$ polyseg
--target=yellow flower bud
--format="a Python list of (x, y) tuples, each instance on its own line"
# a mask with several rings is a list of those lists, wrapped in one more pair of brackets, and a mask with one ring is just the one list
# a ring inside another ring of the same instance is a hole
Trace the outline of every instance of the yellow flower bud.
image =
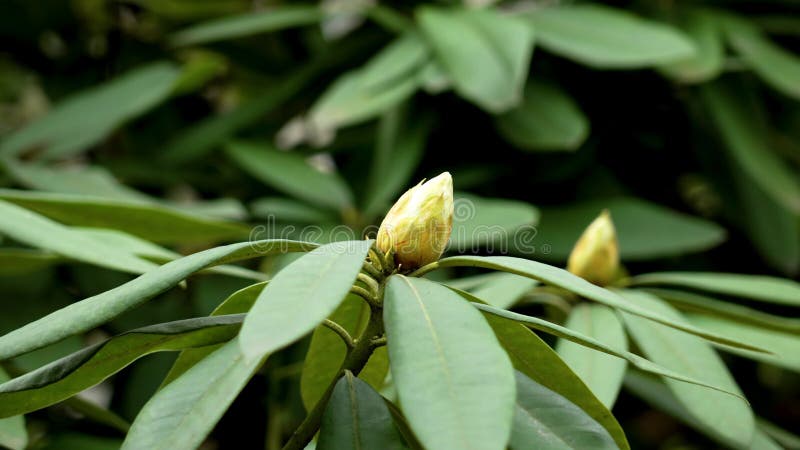
[(569, 257), (568, 261), (567, 270), (597, 285), (604, 286), (613, 280), (619, 269), (619, 251), (615, 228), (608, 211), (604, 210), (586, 229), (578, 240)]
[(377, 235), (377, 246), (383, 253), (394, 252), (395, 263), (402, 265), (403, 270), (412, 270), (439, 259), (447, 246), (452, 229), (453, 213), (453, 198), (452, 177), (447, 171), (426, 182), (422, 182), (405, 192), (392, 207), (382, 222)]

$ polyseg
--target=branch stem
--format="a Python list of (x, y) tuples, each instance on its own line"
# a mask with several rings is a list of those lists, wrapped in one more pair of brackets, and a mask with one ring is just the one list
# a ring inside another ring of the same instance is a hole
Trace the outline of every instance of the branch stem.
[(354, 340), (347, 330), (337, 323), (328, 319), (324, 320), (323, 325), (331, 330), (341, 337), (348, 349), (351, 349), (355, 347), (355, 342)]

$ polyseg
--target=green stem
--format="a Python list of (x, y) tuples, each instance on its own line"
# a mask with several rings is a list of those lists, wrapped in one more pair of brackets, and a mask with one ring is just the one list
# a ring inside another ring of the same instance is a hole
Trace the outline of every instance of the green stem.
[(419, 268), (412, 272), (407, 276), (412, 277), (420, 277), (432, 271), (437, 269), (439, 266), (439, 262), (435, 261)]
[(347, 330), (337, 323), (326, 318), (322, 324), (340, 336), (346, 345), (348, 349), (355, 347), (355, 342)]
[(370, 315), (368, 324), (360, 336), (355, 342), (355, 346), (349, 351), (336, 376), (330, 384), (323, 395), (304, 420), (294, 432), (282, 450), (302, 450), (313, 438), (319, 428), (324, 411), (338, 379), (348, 370), (357, 376), (366, 364), (375, 348), (372, 341), (383, 336), (382, 308), (370, 304)]

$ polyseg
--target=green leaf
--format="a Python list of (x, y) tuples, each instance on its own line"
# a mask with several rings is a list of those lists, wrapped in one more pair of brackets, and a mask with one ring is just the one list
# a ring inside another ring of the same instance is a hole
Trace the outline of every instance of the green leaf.
[[(261, 282), (244, 288), (235, 292), (225, 299), (210, 315), (212, 317), (217, 316), (247, 313), (250, 309), (263, 289), (267, 282)], [(215, 351), (223, 345), (217, 344), (196, 348), (186, 349), (181, 352), (162, 382), (162, 387), (172, 382), (200, 361)]]
[(713, 118), (730, 157), (736, 167), (746, 174), (749, 180), (760, 188), (771, 198), (797, 217), (800, 213), (800, 183), (792, 171), (771, 148), (766, 125), (754, 111), (759, 109), (742, 100), (742, 94), (731, 86), (720, 83), (714, 83), (703, 86), (702, 97)]
[(456, 92), (489, 112), (497, 113), (507, 110), (520, 102), (534, 46), (534, 30), (516, 18), (501, 14), (491, 9), (445, 9), (426, 6), (417, 11), (418, 22), (425, 36), (432, 47), (437, 58), (453, 82)]
[(722, 23), (728, 43), (756, 73), (769, 85), (786, 95), (800, 100), (800, 57), (785, 49), (775, 44), (753, 24), (742, 18), (726, 14)]
[(263, 197), (253, 201), (250, 205), (253, 217), (262, 219), (273, 220), (279, 223), (304, 223), (311, 224), (336, 222), (336, 218), (329, 211), (323, 210), (289, 198), (279, 197)]
[(289, 344), (312, 330), (335, 311), (347, 295), (363, 265), (373, 240), (336, 242), (322, 246), (296, 260), (279, 272), (262, 291), (244, 323), (240, 337), (243, 353), (250, 360), (257, 359)]
[(730, 346), (749, 349), (756, 351), (763, 351), (757, 347), (723, 336), (705, 331), (681, 321), (677, 322), (645, 309), (614, 292), (602, 288), (593, 284), (562, 269), (533, 261), (519, 258), (503, 256), (486, 257), (472, 256), (457, 256), (439, 260), (436, 264), (436, 268), (457, 267), (480, 267), (493, 270), (503, 271), (532, 278), (544, 283), (562, 288), (586, 298), (622, 311), (628, 312), (701, 337), (711, 341)]
[(130, 273), (143, 273), (157, 266), (132, 254), (88, 237), (67, 227), (24, 208), (5, 201), (0, 196), (0, 234), (5, 235), (15, 240), (41, 249), (50, 251), (72, 259), (103, 267)]
[(181, 376), (154, 395), (146, 404), (135, 420), (122, 446), (122, 450), (191, 450), (196, 448), (202, 443), (236, 397), (263, 362), (263, 357), (248, 361), (241, 352), (238, 339), (234, 339), (201, 361)]
[(792, 280), (767, 276), (728, 273), (708, 272), (679, 272), (660, 272), (641, 275), (631, 278), (631, 284), (637, 286), (662, 285), (699, 290), (712, 293), (735, 296), (757, 301), (794, 306), (800, 306), (800, 283)]
[[(345, 358), (347, 349), (341, 338), (335, 332), (324, 326), (318, 326), (313, 333), (306, 356), (300, 382), (300, 390), (304, 406), (309, 412), (323, 396), (329, 385), (334, 381)], [(354, 295), (349, 295), (329, 318), (340, 325), (354, 337), (359, 336), (367, 324), (369, 317), (369, 307), (361, 298)], [(374, 351), (367, 363), (358, 376), (374, 388), (378, 391), (382, 386), (389, 369), (385, 347), (380, 347)]]
[(426, 280), (395, 275), (390, 277), (386, 285), (384, 304), (384, 317), (392, 376), (407, 420), (422, 444), (428, 448), (504, 449), (510, 436), (515, 390), (512, 367), (507, 356), (487, 324), (478, 312), (447, 288)]
[(244, 315), (231, 315), (211, 318), (189, 319), (150, 326), (130, 331), (62, 358), (4, 384), (0, 385), (0, 418), (31, 412), (57, 403), (101, 382), (141, 357), (155, 352), (176, 350), (225, 342), (235, 337), (243, 320)]
[(335, 129), (368, 120), (378, 116), (411, 96), (418, 88), (421, 69), (429, 58), (429, 50), (417, 33), (410, 31), (405, 33), (379, 52), (360, 69), (346, 73), (335, 81), (314, 104), (308, 114), (305, 125), (308, 129), (306, 139), (318, 144), (323, 144), (332, 139)]
[(294, 5), (267, 9), (263, 11), (255, 12), (249, 11), (245, 14), (224, 17), (195, 25), (175, 33), (170, 38), (171, 45), (182, 46), (202, 44), (223, 40), (233, 39), (256, 34), (315, 24), (323, 18), (322, 12), (319, 8), (309, 5)]
[(38, 157), (53, 158), (61, 158), (73, 155), (99, 142), (119, 126), (153, 108), (166, 99), (171, 93), (173, 84), (180, 74), (179, 68), (169, 62), (155, 62), (137, 68), (101, 85), (89, 88), (74, 95), (61, 102), (45, 116), (4, 139), (0, 145), (0, 155), (7, 157), (14, 157), (34, 148), (38, 149), (45, 148)]
[(787, 431), (761, 418), (757, 420), (757, 427), (776, 441), (780, 442), (785, 448), (793, 450), (800, 449), (800, 436)]
[(0, 189), (0, 199), (31, 210), (68, 225), (116, 229), (150, 241), (162, 243), (201, 243), (232, 239), (245, 239), (249, 234), (251, 229), (243, 224), (210, 218), (154, 203), (80, 195)]
[(38, 271), (63, 261), (63, 259), (54, 253), (43, 251), (29, 249), (7, 248), (0, 248), (0, 276), (13, 276), (25, 274)]
[(487, 278), (477, 287), (470, 292), (474, 295), (484, 300), (489, 304), (498, 308), (507, 309), (513, 305), (523, 296), (534, 288), (538, 283), (534, 280), (516, 275), (504, 273), (490, 273)]
[(784, 317), (766, 313), (744, 306), (692, 293), (676, 290), (656, 288), (648, 288), (644, 290), (656, 296), (680, 309), (744, 323), (797, 335), (800, 335), (800, 319)]
[[(601, 402), (609, 408), (613, 407), (622, 384), (627, 365), (625, 361), (587, 348), (564, 339), (559, 339), (556, 349), (559, 355), (587, 385), (595, 394)], [(626, 334), (622, 324), (614, 310), (602, 305), (584, 304), (574, 306), (564, 325), (568, 328), (590, 337), (610, 347), (622, 350), (628, 350)]]
[(587, 225), (604, 209), (609, 209), (618, 235), (621, 257), (625, 260), (642, 260), (658, 258), (705, 250), (720, 244), (725, 238), (725, 230), (712, 222), (673, 211), (657, 204), (630, 197), (619, 197), (590, 201), (564, 207), (544, 209), (536, 237), (544, 244), (549, 244), (550, 254), (541, 253), (541, 257), (553, 260), (566, 260), (575, 244)]
[(522, 103), (513, 109), (497, 117), (496, 122), (497, 129), (504, 138), (518, 148), (529, 151), (573, 151), (578, 149), (588, 137), (590, 126), (589, 121), (572, 98), (554, 84), (531, 80), (525, 88)]
[(691, 322), (705, 329), (720, 333), (739, 336), (743, 339), (770, 351), (772, 354), (767, 354), (737, 349), (726, 349), (726, 351), (745, 357), (795, 371), (800, 373), (800, 337), (793, 335), (746, 324), (739, 323), (699, 314), (692, 314), (687, 317)]
[(602, 426), (580, 408), (562, 396), (529, 378), (520, 372), (516, 372), (517, 399), (515, 407), (514, 422), (509, 447), (513, 450), (563, 449), (567, 450), (584, 448), (589, 449), (618, 449), (615, 441)]
[[(728, 391), (741, 395), (741, 391), (722, 360), (711, 346), (702, 339), (675, 330), (642, 318), (623, 313), (624, 322), (638, 346), (648, 357), (657, 363), (672, 370), (687, 374)], [(753, 413), (745, 402), (719, 393), (667, 379), (666, 384), (684, 407), (695, 419), (716, 432), (730, 445), (746, 448), (752, 440), (755, 426)], [(679, 313), (666, 303), (656, 297), (632, 291), (623, 291), (623, 295), (652, 311), (677, 322), (686, 321)]]
[(345, 450), (376, 449), (397, 450), (407, 448), (403, 445), (400, 435), (394, 425), (392, 416), (384, 400), (370, 385), (356, 377), (347, 370), (336, 384), (322, 419), (316, 450)]
[(407, 116), (405, 108), (399, 107), (386, 113), (382, 118), (379, 125), (377, 141), (365, 195), (363, 210), (365, 215), (369, 217), (377, 216), (388, 209), (401, 190), (408, 185), (411, 177), (422, 158), (427, 138), (432, 125), (430, 120), (411, 121)]
[(175, 260), (146, 273), (131, 281), (110, 290), (70, 305), (0, 337), (0, 360), (8, 359), (59, 341), (69, 336), (88, 331), (141, 304), (156, 295), (163, 292), (176, 285), (190, 275), (207, 267), (260, 256), (297, 251), (304, 251), (316, 247), (316, 244), (295, 241), (279, 240), (262, 240), (228, 245), (207, 250)]
[(536, 30), (540, 45), (549, 51), (592, 67), (599, 69), (629, 69), (642, 68), (681, 60), (692, 56), (695, 50), (690, 40), (682, 33), (672, 27), (656, 21), (648, 20), (622, 10), (596, 4), (572, 5), (540, 8), (526, 15)]
[(660, 67), (661, 71), (671, 77), (683, 83), (702, 83), (715, 78), (721, 74), (724, 68), (725, 51), (721, 26), (718, 18), (714, 11), (702, 9), (691, 9), (685, 13), (678, 23), (680, 27), (693, 42), (696, 53), (692, 56)]
[[(706, 382), (699, 378), (685, 375), (679, 371), (671, 370), (635, 354), (609, 346), (597, 340), (567, 328), (554, 324), (542, 319), (495, 308), (475, 301), (474, 306), (481, 311), (518, 322), (534, 329), (539, 330), (576, 343), (591, 349), (611, 355), (625, 360), (641, 370), (673, 379), (678, 381), (712, 389), (743, 400), (741, 393), (734, 391)], [(459, 292), (465, 298), (470, 299), (470, 294)]]
[(623, 430), (613, 415), (595, 396), (582, 381), (544, 341), (528, 328), (515, 321), (483, 312), (485, 317), (508, 354), (515, 368), (536, 382), (559, 394), (579, 407), (593, 419), (603, 426), (613, 438), (619, 448), (625, 450), (630, 449)]
[(115, 413), (89, 400), (84, 400), (81, 396), (77, 395), (65, 400), (62, 404), (80, 415), (85, 419), (94, 423), (103, 425), (117, 430), (123, 433), (127, 433), (130, 427), (129, 422)]
[[(0, 446), (7, 447), (12, 450), (22, 450), (28, 447), (28, 434), (25, 425), (25, 418), (21, 415), (0, 419)], [(9, 380), (8, 376), (0, 366), (0, 386)], [(4, 407), (6, 405), (1, 405), (0, 407)]]
[(480, 197), (459, 192), (455, 196), (453, 226), (448, 249), (462, 253), (476, 250), (480, 247), (485, 246), (490, 250), (498, 252), (507, 252), (512, 246), (511, 238), (517, 231), (532, 227), (538, 223), (539, 217), (539, 212), (537, 208), (527, 203), (513, 200)]
[(318, 206), (339, 210), (343, 210), (351, 207), (353, 202), (351, 193), (344, 180), (334, 173), (323, 173), (311, 167), (302, 156), (288, 152), (284, 152), (274, 149), (271, 145), (241, 142), (231, 142), (226, 147), (226, 153), (244, 170), (261, 181), (281, 191)]

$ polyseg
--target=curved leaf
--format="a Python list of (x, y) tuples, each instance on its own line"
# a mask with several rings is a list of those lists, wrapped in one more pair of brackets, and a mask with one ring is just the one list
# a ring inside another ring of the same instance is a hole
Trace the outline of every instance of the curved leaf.
[(694, 289), (719, 294), (735, 296), (758, 301), (794, 306), (800, 306), (800, 283), (792, 280), (766, 276), (728, 273), (708, 272), (679, 272), (662, 272), (639, 275), (631, 279), (632, 284), (640, 286), (661, 285)]
[(628, 69), (641, 68), (680, 60), (694, 55), (694, 48), (690, 40), (680, 32), (668, 25), (638, 17), (623, 10), (592, 3), (586, 4), (540, 8), (526, 15), (536, 29), (538, 39), (541, 46), (552, 52), (598, 69)]
[(578, 149), (589, 135), (590, 122), (570, 96), (553, 83), (545, 83), (532, 80), (526, 85), (522, 104), (496, 118), (496, 123), (499, 133), (514, 146), (527, 151), (573, 151)]
[[(746, 404), (746, 401), (740, 392), (706, 382), (697, 377), (684, 375), (680, 371), (671, 370), (642, 357), (624, 350), (620, 350), (609, 346), (599, 341), (567, 328), (554, 324), (542, 319), (495, 308), (475, 301), (474, 306), (481, 311), (518, 322), (534, 329), (540, 330), (571, 341), (584, 346), (625, 360), (641, 370), (669, 378), (678, 381), (699, 386), (721, 392), (740, 399)], [(461, 295), (469, 299), (470, 295), (462, 292)]]
[(170, 40), (173, 45), (178, 46), (196, 45), (274, 31), (317, 23), (323, 18), (322, 10), (314, 6), (295, 5), (269, 9), (257, 12), (250, 11), (244, 14), (224, 17), (212, 21), (201, 23), (179, 31), (172, 35)]
[[(701, 339), (642, 318), (623, 313), (625, 324), (638, 346), (648, 357), (657, 363), (674, 371), (678, 371), (741, 396), (741, 391), (722, 360), (708, 342)], [(667, 379), (666, 384), (682, 405), (697, 420), (720, 435), (730, 445), (745, 448), (750, 444), (755, 428), (754, 416), (748, 404), (719, 393)], [(650, 310), (677, 322), (686, 320), (678, 312), (658, 298), (635, 291), (623, 291), (622, 295)]]
[(122, 450), (194, 450), (200, 445), (236, 397), (263, 362), (263, 357), (248, 362), (241, 352), (238, 339), (233, 339), (210, 355), (157, 393), (147, 402), (135, 420), (122, 446)]
[(445, 69), (459, 94), (492, 113), (508, 110), (521, 100), (523, 87), (527, 75), (534, 44), (534, 31), (515, 17), (501, 14), (491, 9), (445, 9), (426, 6), (418, 9), (417, 18), (423, 33), (433, 48), (438, 60)]
[(57, 403), (101, 382), (137, 359), (154, 352), (169, 351), (214, 344), (227, 341), (234, 337), (244, 319), (244, 315), (230, 315), (211, 318), (190, 319), (150, 326), (130, 331), (55, 361), (39, 369), (0, 385), (0, 418), (26, 413)]
[(505, 318), (483, 312), (484, 316), (490, 325), (511, 359), (515, 368), (540, 384), (559, 394), (582, 409), (589, 416), (603, 426), (613, 438), (619, 448), (625, 450), (630, 449), (623, 430), (613, 415), (595, 396), (583, 382), (549, 346), (531, 330), (522, 324)]
[(150, 241), (161, 243), (204, 243), (232, 239), (246, 239), (252, 230), (244, 224), (220, 220), (154, 203), (83, 195), (0, 189), (0, 198), (68, 225), (85, 227), (108, 228), (125, 232)]
[(723, 40), (722, 30), (717, 16), (713, 10), (693, 9), (687, 12), (678, 23), (680, 27), (693, 42), (696, 52), (693, 56), (660, 67), (660, 70), (678, 81), (685, 83), (696, 83), (705, 82), (717, 77), (724, 69), (725, 50)]
[(452, 232), (448, 246), (449, 250), (456, 251), (462, 253), (476, 250), (481, 247), (486, 247), (491, 251), (506, 252), (511, 246), (510, 237), (518, 230), (537, 225), (540, 215), (538, 209), (528, 203), (514, 200), (497, 198), (486, 198), (458, 192), (456, 196)]
[[(318, 326), (313, 333), (306, 356), (300, 381), (300, 390), (304, 406), (309, 412), (323, 396), (328, 387), (339, 373), (341, 365), (345, 358), (347, 350), (341, 338), (331, 330), (324, 326)], [(366, 326), (369, 316), (369, 306), (360, 298), (354, 295), (349, 295), (329, 318), (347, 330), (351, 336), (357, 337)], [(376, 390), (381, 388), (389, 370), (388, 359), (385, 347), (380, 347), (375, 350), (365, 366), (360, 372), (358, 377), (367, 382)]]
[(512, 450), (542, 450), (603, 449), (614, 450), (618, 448), (613, 439), (604, 428), (580, 408), (557, 393), (537, 383), (520, 372), (516, 372), (517, 396), (512, 434), (509, 445)]
[(45, 250), (49, 250), (66, 257), (98, 266), (129, 273), (142, 273), (158, 266), (135, 255), (98, 241), (94, 240), (63, 225), (26, 209), (0, 199), (0, 234), (5, 235), (17, 241)]
[[(587, 348), (564, 339), (559, 339), (556, 349), (559, 355), (587, 385), (595, 394), (601, 402), (609, 408), (613, 407), (622, 384), (627, 366), (626, 361)], [(574, 306), (565, 323), (565, 327), (581, 333), (613, 348), (628, 351), (627, 338), (624, 328), (615, 311), (603, 305), (581, 304)]]
[[(25, 418), (21, 415), (10, 417), (0, 419), (0, 446), (15, 450), (22, 450), (26, 448), (28, 443), (28, 436), (25, 424)], [(8, 381), (9, 377), (0, 366), (0, 387), (4, 383)]]
[(715, 332), (732, 333), (771, 352), (771, 354), (767, 354), (737, 349), (726, 349), (726, 351), (748, 358), (794, 371), (800, 372), (800, 336), (794, 335), (750, 325), (730, 321), (698, 314), (692, 314), (687, 317), (692, 323)]
[(513, 274), (501, 273), (491, 273), (485, 281), (471, 291), (473, 295), (484, 300), (489, 304), (496, 307), (507, 309), (513, 305), (528, 292), (532, 290), (538, 283), (534, 280)]
[(64, 338), (90, 330), (143, 303), (152, 297), (176, 285), (190, 275), (207, 267), (245, 259), (273, 254), (307, 250), (316, 247), (316, 244), (296, 241), (278, 240), (263, 240), (228, 245), (207, 250), (175, 260), (146, 273), (131, 281), (108, 291), (69, 305), (23, 327), (8, 333), (0, 338), (0, 360), (8, 359), (59, 341)]
[(384, 302), (384, 317), (392, 377), (409, 424), (422, 444), (428, 448), (505, 449), (511, 430), (515, 387), (512, 367), (506, 354), (481, 315), (450, 290), (431, 281), (394, 275), (387, 281)]
[(363, 265), (373, 240), (336, 242), (322, 246), (292, 262), (275, 276), (259, 295), (244, 323), (239, 340), (244, 354), (249, 360), (258, 359), (294, 341), (309, 332), (335, 311), (347, 295)]
[(613, 292), (595, 285), (562, 269), (530, 260), (504, 256), (483, 257), (477, 256), (457, 256), (440, 260), (435, 264), (435, 268), (457, 267), (455, 266), (477, 267), (508, 272), (532, 278), (547, 284), (560, 287), (583, 297), (614, 308), (618, 310), (628, 312), (706, 339), (722, 344), (757, 351), (764, 351), (756, 347), (730, 338), (705, 331), (684, 322), (677, 322), (645, 309)]
[(278, 151), (270, 145), (240, 142), (232, 142), (225, 147), (228, 155), (244, 170), (263, 182), (281, 191), (322, 207), (332, 208), (338, 210), (345, 209), (352, 206), (352, 195), (348, 187), (342, 179), (336, 174), (325, 174), (311, 167), (301, 155)]
[(322, 420), (316, 450), (358, 450), (365, 449), (398, 450), (406, 448), (403, 444), (400, 435), (394, 425), (392, 416), (384, 400), (370, 385), (356, 377), (347, 370), (336, 384), (327, 405)]

